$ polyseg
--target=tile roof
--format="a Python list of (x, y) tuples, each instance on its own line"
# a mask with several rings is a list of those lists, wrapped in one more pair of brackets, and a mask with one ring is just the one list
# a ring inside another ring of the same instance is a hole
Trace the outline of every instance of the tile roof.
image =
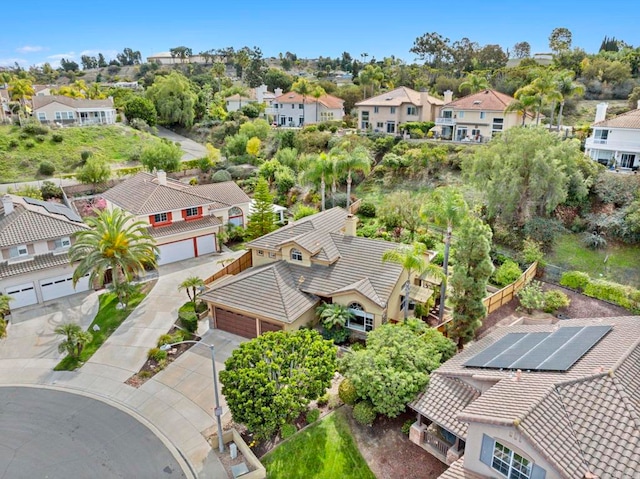
[(25, 274), (34, 271), (70, 264), (68, 254), (58, 254), (48, 253), (46, 254), (38, 255), (34, 256), (32, 260), (9, 263), (6, 261), (0, 263), (0, 277), (4, 278), (21, 274)]
[[(412, 104), (418, 106), (422, 106), (421, 93), (412, 89), (403, 86), (390, 91), (366, 99), (355, 104), (357, 106), (399, 106), (406, 103)], [(444, 105), (444, 101), (430, 95), (427, 95), (428, 102), (435, 105)]]
[[(70, 236), (79, 231), (88, 228), (82, 221), (74, 221), (68, 218), (76, 216), (70, 209), (62, 205), (56, 205), (56, 209), (48, 209), (39, 202), (28, 202), (19, 196), (10, 195), (15, 209), (7, 215), (4, 214), (4, 208), (0, 209), (0, 247), (8, 247), (55, 239)], [(63, 214), (65, 210), (69, 210), (67, 215), (53, 212), (58, 211)]]
[(461, 458), (452, 463), (446, 471), (437, 478), (440, 479), (485, 479), (485, 476), (475, 473), (469, 470), (464, 468), (464, 457)]
[(212, 216), (207, 216), (200, 220), (180, 221), (175, 222), (167, 226), (153, 227), (148, 227), (148, 233), (155, 238), (161, 238), (177, 234), (188, 232), (194, 232), (199, 230), (208, 229), (214, 226), (217, 226), (222, 224), (219, 218)]
[(510, 96), (494, 90), (485, 90), (480, 92), (463, 97), (444, 105), (444, 108), (448, 108), (468, 110), (497, 111), (504, 111), (515, 99)]
[[(314, 104), (316, 101), (323, 105), (329, 109), (339, 109), (343, 108), (344, 102), (342, 99), (328, 94), (325, 94), (317, 99), (311, 95), (307, 95), (304, 99), (304, 104)], [(295, 92), (288, 92), (274, 98), (274, 102), (281, 103), (287, 104), (290, 103), (303, 103), (303, 96)]]
[(60, 95), (47, 95), (45, 96), (34, 96), (32, 100), (34, 111), (52, 103), (59, 103), (66, 106), (77, 109), (98, 108), (114, 108), (114, 103), (112, 98), (109, 98), (100, 100), (80, 99), (76, 99)]
[(137, 215), (146, 215), (199, 206), (209, 205), (214, 209), (222, 209), (235, 204), (249, 202), (249, 197), (232, 181), (209, 185), (189, 186), (168, 178), (165, 185), (159, 185), (156, 175), (144, 172), (140, 172), (134, 176), (125, 180), (102, 194), (104, 198), (121, 208)]
[(417, 397), (409, 406), (416, 411), (437, 423), (460, 438), (466, 438), (467, 424), (457, 420), (456, 415), (480, 395), (479, 391), (459, 379), (437, 374), (431, 377), (427, 390)]
[(640, 129), (640, 109), (636, 109), (631, 111), (618, 115), (610, 119), (594, 123), (591, 127), (613, 127), (617, 128)]
[[(517, 428), (532, 446), (540, 452), (558, 470), (562, 477), (581, 478), (587, 470), (599, 477), (630, 477), (640, 469), (640, 410), (638, 406), (640, 388), (640, 317), (617, 317), (614, 318), (564, 320), (561, 325), (521, 326), (500, 329), (482, 339), (442, 365), (432, 376), (443, 375), (461, 379), (472, 378), (496, 383), (457, 415), (458, 421), (485, 423)], [(565, 372), (522, 372), (520, 381), (513, 378), (511, 371), (489, 370), (461, 366), (469, 359), (508, 333), (519, 332), (551, 331), (559, 327), (602, 325), (613, 325), (612, 330)], [(425, 405), (426, 415), (446, 405), (446, 401), (433, 396), (431, 405)]]

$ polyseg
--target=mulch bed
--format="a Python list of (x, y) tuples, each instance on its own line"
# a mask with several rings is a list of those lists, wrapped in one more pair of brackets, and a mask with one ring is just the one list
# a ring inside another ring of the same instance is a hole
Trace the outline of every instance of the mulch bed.
[[(158, 362), (152, 359), (147, 359), (147, 360), (138, 372), (125, 381), (125, 383), (136, 388), (138, 388), (156, 374), (163, 370), (184, 353), (192, 347), (195, 343), (186, 343), (175, 346), (170, 350), (167, 351), (167, 358), (163, 365), (158, 364)], [(175, 325), (169, 330), (168, 334), (174, 334), (178, 329)], [(198, 341), (202, 338), (195, 335), (191, 340)]]

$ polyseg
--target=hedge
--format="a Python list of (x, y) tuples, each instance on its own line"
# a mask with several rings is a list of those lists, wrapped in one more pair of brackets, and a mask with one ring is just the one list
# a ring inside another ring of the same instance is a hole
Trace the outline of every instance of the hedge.
[(589, 284), (590, 278), (588, 274), (580, 271), (567, 271), (562, 274), (560, 281), (560, 285), (579, 291), (583, 291), (588, 284)]
[(577, 290), (581, 290), (585, 295), (593, 298), (610, 302), (629, 310), (634, 313), (640, 313), (640, 290), (634, 288), (630, 286), (624, 285), (610, 281), (599, 279), (591, 279), (587, 273), (576, 271), (564, 272), (559, 283), (563, 286)]

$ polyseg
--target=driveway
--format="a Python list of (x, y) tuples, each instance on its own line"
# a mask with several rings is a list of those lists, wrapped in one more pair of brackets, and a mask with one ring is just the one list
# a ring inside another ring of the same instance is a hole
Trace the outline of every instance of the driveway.
[(205, 146), (201, 144), (158, 125), (158, 136), (179, 143), (184, 153), (182, 157), (182, 161), (201, 158), (207, 155), (207, 151)]

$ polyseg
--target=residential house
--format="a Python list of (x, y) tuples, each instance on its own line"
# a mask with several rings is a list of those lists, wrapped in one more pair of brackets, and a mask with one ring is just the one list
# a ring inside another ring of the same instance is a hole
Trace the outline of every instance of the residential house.
[(33, 85), (34, 93), (35, 91), (35, 96), (47, 96), (52, 95), (52, 90), (53, 90), (57, 87), (54, 85)]
[(159, 65), (172, 65), (189, 63), (192, 64), (207, 64), (216, 60), (211, 57), (197, 54), (185, 58), (181, 58), (178, 56), (173, 55), (168, 51), (166, 52), (160, 52), (147, 57), (147, 63), (155, 63)]
[[(286, 218), (287, 208), (281, 205), (273, 204), (271, 209), (272, 209), (276, 223), (280, 224), (284, 224), (286, 222)], [(255, 201), (256, 200), (252, 199), (249, 206), (249, 217), (255, 210)]]
[(610, 318), (565, 320), (556, 324), (520, 326), (499, 328), (466, 348), (432, 373), (428, 388), (409, 406), (419, 414), (410, 431), (410, 439), (452, 467), (439, 477), (445, 479), (480, 478), (538, 479), (633, 478), (640, 472), (640, 317), (616, 317)]
[(401, 87), (364, 100), (355, 104), (358, 116), (358, 125), (360, 129), (395, 134), (399, 132), (398, 127), (401, 123), (412, 122), (434, 122), (439, 113), (444, 101), (429, 95), (426, 91), (418, 92), (407, 87)]
[(166, 172), (160, 171), (156, 175), (141, 172), (104, 192), (102, 196), (106, 201), (108, 208), (119, 208), (132, 214), (139, 220), (149, 224), (149, 232), (155, 240), (160, 252), (158, 261), (160, 265), (200, 256), (219, 251), (217, 236), (221, 228), (228, 223), (244, 227), (249, 209), (250, 199), (234, 181), (191, 186), (166, 177)]
[(592, 159), (606, 165), (626, 170), (636, 171), (640, 165), (640, 100), (636, 109), (606, 120), (606, 115), (608, 104), (604, 103), (597, 104), (595, 122), (592, 126), (593, 131), (590, 137), (585, 141), (585, 152)]
[(88, 228), (77, 214), (65, 205), (4, 194), (0, 211), (0, 294), (10, 295), (13, 299), (9, 306), (14, 309), (90, 290), (89, 276), (82, 277), (74, 288), (72, 278), (74, 267), (69, 263), (68, 251), (74, 240), (74, 234)]
[(433, 291), (414, 285), (416, 277), (408, 278), (402, 267), (396, 264), (382, 262), (382, 254), (399, 246), (395, 243), (365, 238), (356, 236), (357, 218), (341, 208), (336, 207), (291, 223), (246, 245), (251, 253), (253, 266), (235, 275), (228, 275), (213, 283), (201, 297), (208, 305), (216, 328), (251, 338), (267, 331), (294, 330), (314, 322), (317, 308), (322, 302), (346, 305), (353, 315), (346, 325), (354, 334), (363, 335), (386, 322), (403, 319), (404, 284), (411, 280), (409, 308), (413, 309), (418, 298), (424, 303)]
[(266, 85), (261, 85), (260, 87), (254, 88), (249, 90), (248, 95), (235, 94), (230, 96), (225, 99), (226, 103), (226, 108), (228, 112), (232, 112), (240, 110), (241, 108), (249, 103), (254, 103), (264, 105), (264, 116), (269, 119), (274, 119), (277, 112), (274, 106), (275, 99), (282, 94), (282, 89), (278, 88), (273, 92), (268, 91)]
[(278, 126), (300, 127), (306, 125), (329, 121), (341, 121), (344, 116), (344, 100), (331, 95), (325, 94), (318, 98), (308, 95), (306, 97), (294, 92), (289, 92), (276, 97), (273, 104), (275, 111), (275, 121)]
[(46, 96), (35, 96), (32, 98), (33, 108), (33, 117), (38, 119), (42, 123), (50, 123), (60, 125), (93, 125), (102, 124), (106, 125), (115, 124), (116, 120), (116, 112), (112, 97), (102, 100), (76, 99), (58, 95), (48, 95)]
[[(484, 90), (452, 101), (452, 91), (445, 91), (445, 103), (442, 107), (439, 115), (435, 120), (438, 135), (443, 139), (457, 141), (472, 141), (477, 142), (488, 141), (495, 135), (512, 127), (523, 125), (523, 114), (516, 111), (506, 112), (507, 107), (516, 100), (510, 96), (494, 90)], [(524, 118), (524, 125), (534, 124), (534, 119), (532, 115), (526, 114)]]

